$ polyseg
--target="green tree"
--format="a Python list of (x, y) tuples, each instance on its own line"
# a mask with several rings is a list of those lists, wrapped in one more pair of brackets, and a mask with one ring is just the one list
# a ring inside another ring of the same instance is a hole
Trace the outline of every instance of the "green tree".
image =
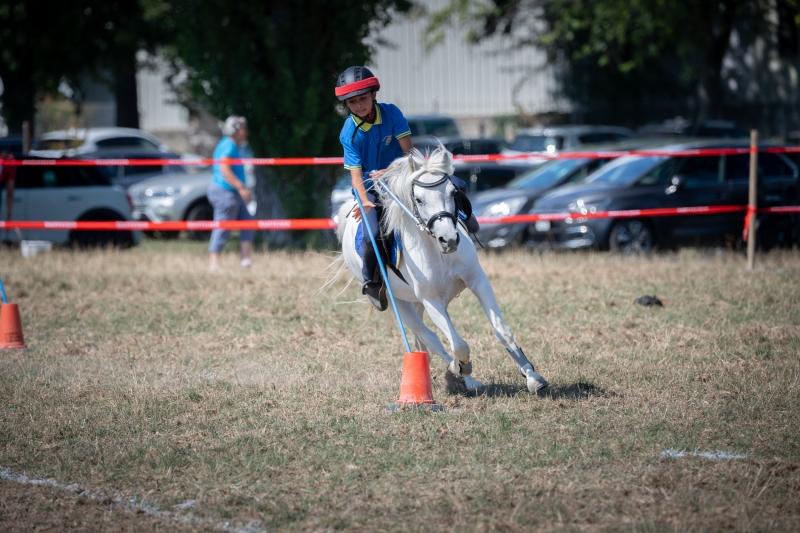
[(689, 3), (660, 0), (452, 0), (446, 6), (431, 13), (432, 45), (451, 22), (457, 22), (469, 28), (468, 37), (474, 41), (497, 35), (508, 37), (512, 47), (535, 46), (545, 50), (551, 63), (557, 66), (561, 90), (575, 103), (582, 118), (590, 120), (614, 120), (633, 124), (681, 109), (693, 110), (696, 118), (713, 118), (722, 114), (729, 81), (735, 73), (726, 71), (723, 62), (732, 45), (732, 34), (736, 32), (739, 47), (745, 47), (760, 39), (770, 39), (777, 31), (787, 58), (798, 59), (797, 33), (800, 22), (797, 0), (713, 0)]
[(56, 92), (61, 83), (65, 83), (80, 93), (80, 77), (88, 75), (97, 77), (111, 88), (116, 100), (117, 125), (135, 127), (139, 125), (136, 87), (137, 57), (138, 50), (153, 50), (167, 36), (163, 33), (164, 27), (157, 18), (146, 19), (142, 2), (138, 0), (90, 0), (60, 3), (55, 13), (51, 4), (39, 1), (0, 0), (0, 79), (3, 85), (2, 101), (4, 118), (12, 132), (20, 132), (23, 120), (33, 125), (37, 98)]
[(61, 82), (75, 78), (82, 67), (82, 57), (71, 53), (72, 48), (79, 45), (73, 24), (79, 24), (83, 13), (83, 7), (69, 3), (60, 8), (58, 17), (43, 13), (45, 7), (36, 1), (2, 0), (0, 4), (0, 79), (2, 83), (2, 111), (5, 122), (12, 133), (21, 133), (23, 121), (28, 121), (32, 128), (37, 97), (50, 92), (55, 92)]
[[(406, 10), (411, 6), (406, 0), (330, 1), (299, 0), (291, 2), (280, 0), (239, 1), (208, 0), (200, 10), (192, 0), (172, 0), (152, 3), (151, 10), (162, 12), (161, 18), (173, 21), (171, 53), (183, 76), (179, 84), (216, 117), (223, 118), (232, 113), (248, 117), (252, 147), (259, 156), (307, 156), (340, 154), (338, 135), (343, 117), (337, 113), (333, 91), (338, 73), (349, 65), (367, 63), (372, 52), (364, 42), (368, 34), (385, 26), (395, 10)], [(266, 173), (270, 184), (290, 216), (301, 217), (322, 215), (333, 174), (332, 169), (301, 167), (271, 167)]]

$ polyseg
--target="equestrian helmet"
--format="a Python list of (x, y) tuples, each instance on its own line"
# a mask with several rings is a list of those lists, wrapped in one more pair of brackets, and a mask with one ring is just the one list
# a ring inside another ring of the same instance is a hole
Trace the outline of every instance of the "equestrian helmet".
[(338, 76), (335, 92), (337, 98), (341, 103), (350, 98), (364, 94), (371, 91), (376, 91), (380, 89), (380, 82), (368, 68), (363, 66), (350, 66)]

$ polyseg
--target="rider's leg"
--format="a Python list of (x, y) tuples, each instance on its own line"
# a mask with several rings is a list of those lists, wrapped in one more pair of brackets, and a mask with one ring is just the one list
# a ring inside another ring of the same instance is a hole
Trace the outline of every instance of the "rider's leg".
[(471, 203), (466, 194), (467, 189), (467, 185), (465, 181), (453, 175), (451, 179), (456, 188), (456, 192), (454, 196), (456, 207), (459, 213), (459, 217), (462, 221), (470, 233), (477, 233), (480, 228), (479, 224), (473, 212)]
[[(381, 275), (378, 268), (377, 257), (368, 232), (365, 227), (362, 233), (361, 253), (362, 263), (362, 277), (363, 281), (362, 294), (366, 295), (372, 304), (378, 309), (382, 311), (386, 309), (387, 303), (385, 292), (381, 279)], [(362, 213), (362, 223), (368, 223), (373, 236), (377, 240), (380, 234), (380, 226), (378, 220), (378, 213), (376, 209), (372, 209), (366, 214)], [(377, 200), (373, 193), (369, 193), (370, 200), (375, 204)]]

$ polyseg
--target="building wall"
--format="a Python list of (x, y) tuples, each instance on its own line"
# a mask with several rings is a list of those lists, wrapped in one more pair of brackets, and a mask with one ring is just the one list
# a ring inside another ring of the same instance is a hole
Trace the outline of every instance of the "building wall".
[(468, 135), (504, 133), (492, 131), (495, 124), (492, 117), (507, 117), (522, 114), (562, 113), (569, 111), (566, 102), (558, 98), (552, 71), (547, 67), (544, 54), (532, 48), (521, 50), (507, 50), (502, 39), (493, 39), (473, 46), (465, 42), (463, 29), (452, 28), (447, 31), (443, 42), (428, 52), (423, 45), (427, 20), (402, 18), (396, 21), (376, 36), (395, 45), (378, 47), (372, 65), (382, 84), (379, 99), (397, 104), (407, 114), (444, 114), (454, 116), (465, 128)]

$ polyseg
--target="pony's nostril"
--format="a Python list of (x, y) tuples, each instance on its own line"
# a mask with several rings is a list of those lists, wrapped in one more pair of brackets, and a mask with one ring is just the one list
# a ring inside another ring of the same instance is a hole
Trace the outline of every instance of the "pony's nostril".
[(439, 236), (438, 239), (441, 244), (445, 244), (447, 243), (447, 239), (443, 237)]

